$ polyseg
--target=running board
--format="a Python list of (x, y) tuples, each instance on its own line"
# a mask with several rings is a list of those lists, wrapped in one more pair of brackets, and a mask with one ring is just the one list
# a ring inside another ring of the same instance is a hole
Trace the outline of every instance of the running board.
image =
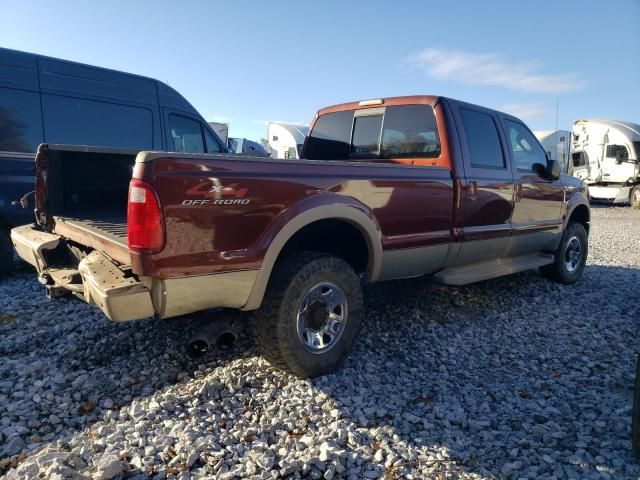
[(528, 270), (537, 268), (554, 262), (554, 256), (550, 254), (545, 254), (540, 253), (516, 257), (511, 257), (481, 262), (465, 266), (446, 269), (434, 275), (434, 279), (439, 282), (449, 285), (464, 285)]

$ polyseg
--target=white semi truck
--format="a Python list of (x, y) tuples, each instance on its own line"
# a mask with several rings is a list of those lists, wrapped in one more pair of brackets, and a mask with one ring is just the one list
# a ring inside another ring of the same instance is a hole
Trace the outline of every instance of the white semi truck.
[(583, 180), (588, 184), (590, 197), (595, 200), (605, 200), (617, 203), (630, 203), (635, 209), (640, 209), (640, 125), (629, 122), (606, 120), (577, 120), (573, 122), (572, 133), (572, 148), (571, 161), (569, 165), (569, 173)]

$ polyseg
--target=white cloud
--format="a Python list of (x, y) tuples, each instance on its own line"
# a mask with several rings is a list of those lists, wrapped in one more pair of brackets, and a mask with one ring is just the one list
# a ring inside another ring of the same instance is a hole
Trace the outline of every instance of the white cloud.
[(538, 63), (529, 61), (511, 60), (498, 53), (478, 53), (466, 51), (437, 48), (428, 48), (405, 57), (405, 64), (424, 70), (429, 76), (443, 80), (451, 80), (467, 84), (505, 87), (510, 89), (528, 92), (559, 94), (578, 90), (584, 87), (584, 82), (574, 74), (551, 74), (541, 73)]
[(511, 103), (509, 104), (504, 104), (498, 107), (499, 110), (519, 118), (527, 122), (550, 117), (554, 112), (538, 104), (534, 103)]

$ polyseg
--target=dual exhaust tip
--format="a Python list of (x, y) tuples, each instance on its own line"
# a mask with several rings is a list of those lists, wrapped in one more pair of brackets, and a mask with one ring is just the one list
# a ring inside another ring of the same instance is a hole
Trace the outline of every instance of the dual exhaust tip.
[(188, 343), (186, 349), (187, 355), (193, 359), (198, 359), (204, 357), (208, 351), (216, 346), (231, 346), (236, 342), (240, 335), (242, 324), (236, 312), (224, 312), (202, 327), (194, 334)]

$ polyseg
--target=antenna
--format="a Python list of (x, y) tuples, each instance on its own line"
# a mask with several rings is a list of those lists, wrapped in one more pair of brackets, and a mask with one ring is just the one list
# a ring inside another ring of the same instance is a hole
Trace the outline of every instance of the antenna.
[(555, 135), (555, 160), (557, 161), (559, 157), (558, 150), (558, 118), (559, 104), (559, 100), (557, 96), (556, 101), (556, 114)]

